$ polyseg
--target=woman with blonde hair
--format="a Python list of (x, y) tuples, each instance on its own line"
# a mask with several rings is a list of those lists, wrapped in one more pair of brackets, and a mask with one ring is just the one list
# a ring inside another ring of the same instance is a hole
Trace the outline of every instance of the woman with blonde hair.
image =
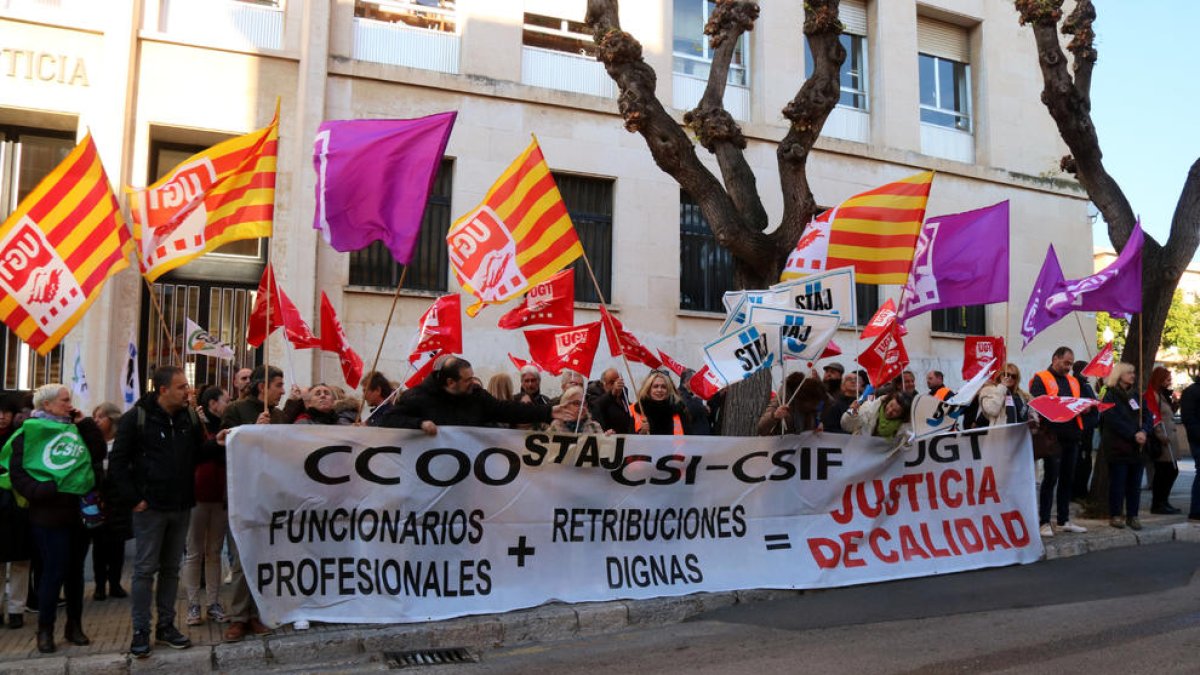
[(654, 435), (685, 435), (689, 432), (690, 420), (684, 403), (669, 376), (661, 370), (652, 370), (639, 388), (637, 400), (631, 407), (635, 433)]
[(982, 426), (993, 426), (1027, 421), (1029, 417), (1028, 403), (1031, 399), (1031, 395), (1020, 387), (1021, 374), (1017, 364), (1007, 363), (996, 372), (989, 383), (983, 387), (979, 395), (980, 417), (987, 422)]
[(502, 401), (508, 401), (513, 400), (513, 382), (511, 377), (505, 373), (498, 373), (489, 378), (487, 385), (487, 391), (495, 398)]
[[(1135, 530), (1142, 529), (1138, 516), (1143, 465), (1142, 450), (1150, 434), (1151, 427), (1150, 416), (1143, 410), (1143, 403), (1135, 388), (1136, 368), (1129, 362), (1116, 363), (1105, 381), (1107, 388), (1102, 402), (1114, 405), (1101, 414), (1100, 422), (1102, 455), (1107, 459), (1109, 471), (1109, 503), (1110, 525), (1115, 528), (1129, 527)], [(1123, 502), (1125, 507), (1125, 520), (1120, 517)]]
[(560, 398), (560, 404), (565, 405), (578, 402), (580, 409), (579, 416), (575, 419), (568, 421), (553, 419), (548, 428), (549, 432), (580, 434), (604, 434), (605, 432), (599, 423), (592, 419), (587, 406), (583, 404), (584, 396), (584, 390), (582, 386), (574, 385), (564, 390)]

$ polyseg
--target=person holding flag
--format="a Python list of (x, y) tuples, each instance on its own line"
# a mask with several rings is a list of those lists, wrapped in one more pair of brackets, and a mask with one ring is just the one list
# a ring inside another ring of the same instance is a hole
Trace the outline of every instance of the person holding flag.
[[(1080, 436), (1084, 427), (1082, 419), (1077, 416), (1065, 422), (1046, 422), (1054, 433), (1060, 447), (1059, 455), (1043, 457), (1044, 469), (1039, 501), (1040, 534), (1044, 537), (1054, 537), (1055, 530), (1050, 521), (1051, 511), (1057, 491), (1057, 521), (1059, 530), (1076, 533), (1085, 533), (1087, 529), (1070, 521), (1070, 505), (1072, 484)], [(1063, 346), (1055, 349), (1050, 366), (1046, 370), (1036, 373), (1030, 382), (1029, 391), (1033, 399), (1043, 396), (1068, 396), (1079, 399), (1083, 391), (1080, 382), (1071, 374), (1075, 356), (1070, 348)]]

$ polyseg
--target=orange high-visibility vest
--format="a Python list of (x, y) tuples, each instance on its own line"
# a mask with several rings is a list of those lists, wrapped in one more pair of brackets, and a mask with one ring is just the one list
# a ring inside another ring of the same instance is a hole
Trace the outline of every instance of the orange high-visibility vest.
[(937, 390), (933, 395), (937, 400), (942, 401), (946, 399), (950, 392), (949, 387), (943, 386)]
[[(634, 432), (638, 434), (647, 422), (646, 418), (636, 408), (636, 404), (630, 404), (629, 409), (634, 421)], [(673, 435), (679, 436), (684, 435), (682, 423), (680, 416), (676, 413), (673, 417)]]
[[(1046, 395), (1053, 396), (1059, 396), (1059, 388), (1056, 379), (1052, 373), (1048, 371), (1040, 371), (1035, 374), (1036, 378), (1040, 379), (1046, 391)], [(1072, 374), (1064, 375), (1068, 381), (1072, 396), (1078, 399), (1081, 395), (1081, 386), (1078, 380)], [(1083, 429), (1083, 423), (1081, 418), (1077, 416), (1075, 419), (1079, 428)], [(1032, 388), (1033, 379), (1030, 382), (1030, 388)]]

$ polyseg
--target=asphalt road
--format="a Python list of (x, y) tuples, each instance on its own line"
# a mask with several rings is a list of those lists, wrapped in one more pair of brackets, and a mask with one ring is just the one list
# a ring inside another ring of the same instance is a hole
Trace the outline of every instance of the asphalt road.
[(764, 674), (771, 673), (1088, 673), (1200, 673), (1200, 544), (1174, 543), (1126, 548), (1034, 564), (811, 593), (796, 598), (723, 608), (684, 623), (573, 641), (484, 652), (480, 663), (464, 666), (441, 666), (409, 672), (483, 674), (615, 673)]

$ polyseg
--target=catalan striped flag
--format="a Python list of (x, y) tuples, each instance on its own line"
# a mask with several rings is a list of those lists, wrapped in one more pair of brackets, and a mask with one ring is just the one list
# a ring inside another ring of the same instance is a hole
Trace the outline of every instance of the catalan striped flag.
[(933, 178), (933, 172), (923, 172), (853, 196), (835, 208), (830, 227), (826, 269), (852, 266), (856, 267), (856, 281), (865, 284), (903, 284), (907, 281)]
[(19, 205), (0, 228), (0, 316), (8, 327), (41, 355), (48, 354), (75, 325), (99, 293), (106, 278), (127, 267), (131, 244), (129, 234), (90, 133)]
[(141, 272), (149, 281), (231, 241), (272, 236), (279, 112), (277, 105), (274, 119), (267, 127), (220, 143), (187, 159), (154, 184), (144, 189), (127, 188), (130, 198), (130, 209)]
[(453, 224), (447, 236), (450, 264), (461, 286), (479, 300), (465, 311), (474, 317), (485, 304), (501, 303), (520, 295), (532, 286), (544, 281), (582, 255), (583, 250), (566, 208), (535, 137), (532, 142), (501, 175), (488, 191), (480, 204)]

